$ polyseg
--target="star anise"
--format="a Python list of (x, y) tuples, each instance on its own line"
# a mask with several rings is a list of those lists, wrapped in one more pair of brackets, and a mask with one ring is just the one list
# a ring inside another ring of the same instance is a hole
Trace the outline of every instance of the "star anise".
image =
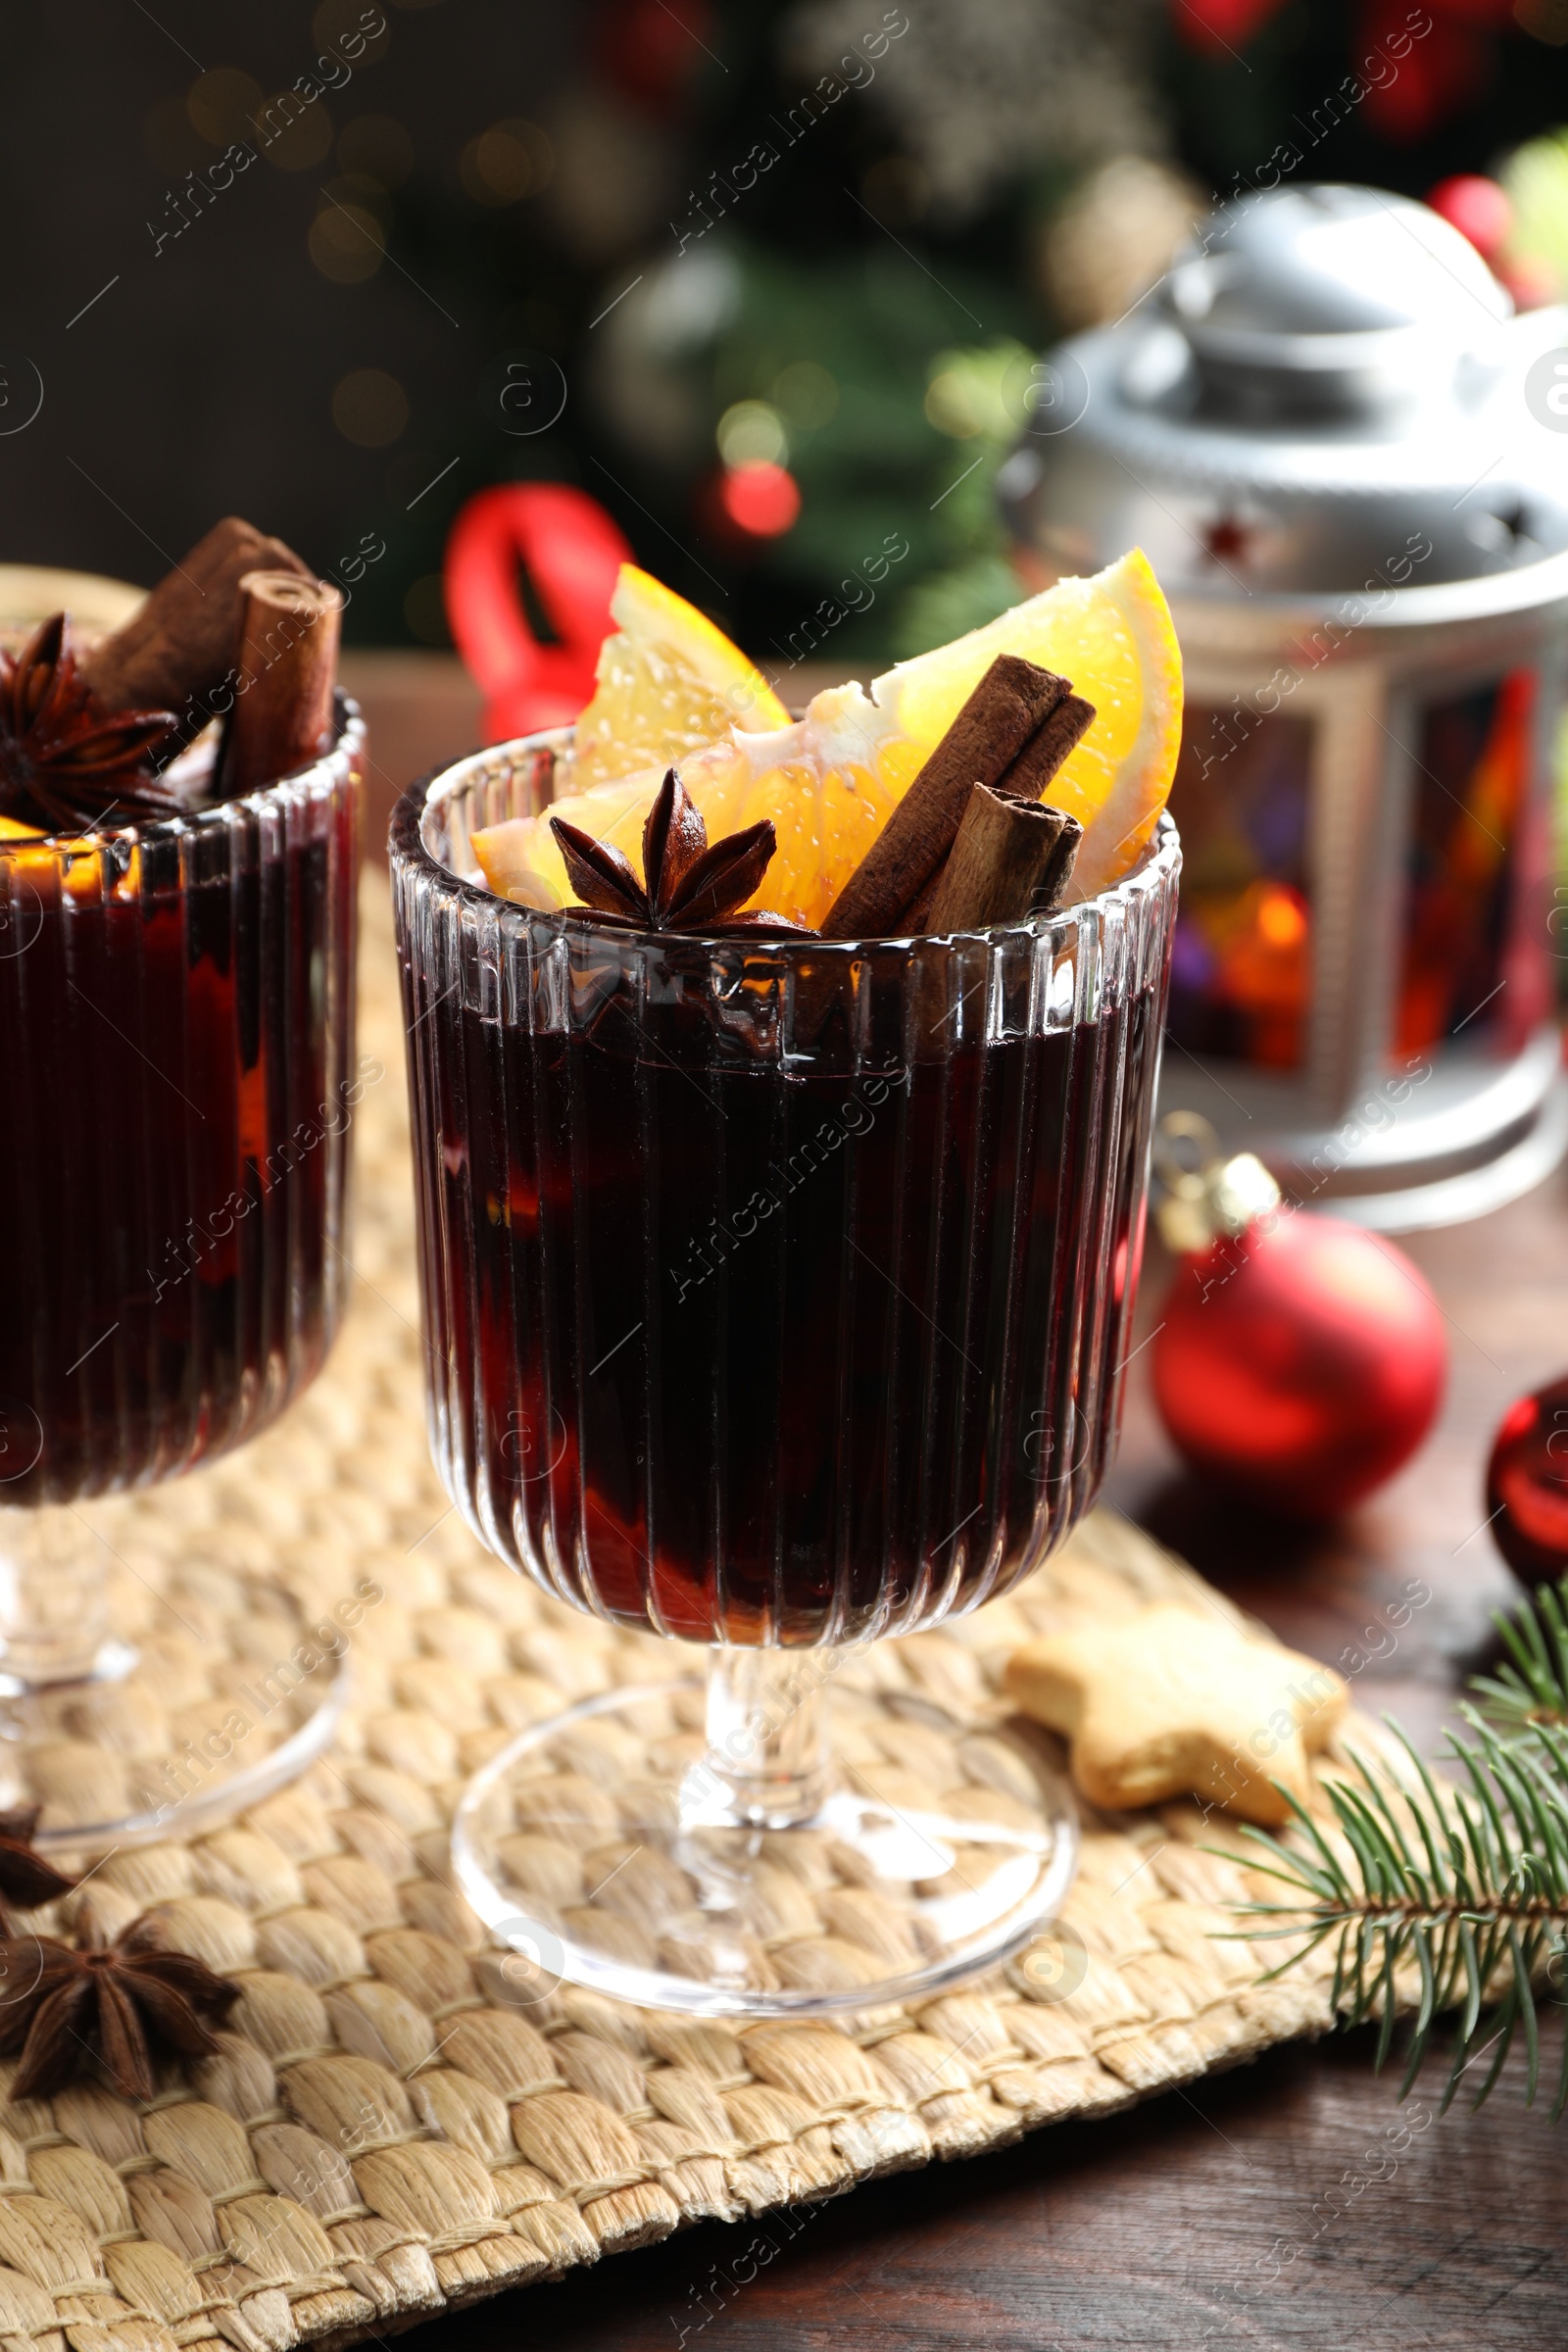
[(735, 914), (758, 886), (777, 847), (773, 823), (766, 818), (709, 847), (705, 822), (673, 767), (669, 768), (642, 832), (645, 884), (641, 885), (622, 852), (558, 817), (550, 820), (571, 882), (584, 904), (567, 911), (588, 912), (616, 927), (724, 937), (773, 933), (801, 933), (805, 927), (765, 908)]
[(67, 616), (60, 612), (41, 623), (17, 656), (0, 651), (0, 813), (55, 831), (97, 821), (122, 809), (126, 818), (174, 814), (182, 804), (151, 772), (147, 754), (176, 724), (174, 713), (161, 710), (107, 710), (78, 673)]
[(77, 1882), (58, 1870), (34, 1849), (31, 1840), (42, 1808), (34, 1803), (0, 1812), (0, 1931), (9, 1933), (12, 1925), (7, 1906), (13, 1905), (25, 1910), (33, 1909), (71, 1890)]
[(129, 2100), (151, 2098), (157, 2089), (154, 2054), (170, 2052), (188, 2057), (211, 2055), (220, 2047), (209, 2021), (221, 2022), (241, 1990), (192, 1956), (152, 1946), (144, 1923), (135, 1923), (107, 1948), (76, 1949), (52, 1938), (10, 1938), (0, 1943), (5, 1984), (18, 1988), (0, 2003), (0, 2056), (23, 2055), (9, 2094), (13, 2100), (47, 2096), (75, 2077), (90, 2056), (100, 2057), (117, 2089)]

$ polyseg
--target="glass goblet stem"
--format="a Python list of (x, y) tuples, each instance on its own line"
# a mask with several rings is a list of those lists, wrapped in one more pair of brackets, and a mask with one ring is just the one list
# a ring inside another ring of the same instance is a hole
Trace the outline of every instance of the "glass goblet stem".
[(75, 1514), (62, 1507), (34, 1509), (0, 1506), (0, 1680), (15, 1687), (28, 1689), (87, 1678), (103, 1671), (108, 1632), (107, 1583), (104, 1554), (98, 1539)]
[(852, 1649), (842, 1646), (793, 1650), (714, 1644), (710, 1651), (706, 1709), (707, 1755), (689, 1778), (682, 1802), (706, 1821), (770, 1830), (788, 1828), (809, 1818), (818, 1809), (829, 1779), (823, 1697), (824, 1687)]

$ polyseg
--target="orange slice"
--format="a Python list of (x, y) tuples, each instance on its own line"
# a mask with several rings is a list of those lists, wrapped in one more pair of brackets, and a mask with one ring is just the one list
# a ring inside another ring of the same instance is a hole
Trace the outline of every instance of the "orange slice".
[[(1182, 704), (1181, 661), (1167, 606), (1145, 556), (1137, 550), (1095, 577), (1065, 579), (955, 643), (897, 666), (864, 691), (856, 683), (819, 692), (801, 720), (791, 723), (769, 693), (771, 724), (722, 725), (697, 749), (676, 741), (677, 729), (693, 723), (688, 702), (662, 735), (639, 704), (632, 758), (594, 735), (579, 754), (569, 780), (577, 788), (552, 811), (619, 848), (640, 868), (641, 828), (665, 765), (674, 760), (712, 839), (767, 816), (775, 823), (779, 847), (753, 902), (816, 927), (921, 765), (996, 656), (1013, 652), (1063, 674), (1096, 708), (1096, 719), (1045, 795), (1079, 817), (1086, 830), (1074, 877), (1074, 897), (1096, 896), (1136, 862), (1168, 797), (1179, 746)], [(474, 835), (474, 849), (492, 890), (543, 908), (570, 905), (572, 895), (546, 818), (516, 821)], [(652, 612), (658, 585), (627, 566), (621, 577)], [(606, 659), (620, 639), (608, 640), (594, 711), (623, 658)]]
[[(919, 763), (908, 745), (868, 742), (859, 728), (835, 726), (833, 706), (844, 696), (871, 711), (859, 687), (819, 694), (808, 720), (761, 736), (736, 733), (678, 761), (682, 781), (703, 816), (710, 842), (766, 817), (774, 822), (778, 849), (749, 906), (765, 907), (814, 928), (868, 848)], [(520, 903), (553, 909), (573, 903), (574, 895), (547, 818), (514, 820), (474, 834), (473, 847), (490, 889)], [(668, 761), (663, 759), (639, 773), (557, 799), (549, 811), (620, 850), (640, 875), (642, 827)]]
[(617, 630), (603, 641), (594, 696), (577, 722), (572, 781), (578, 791), (588, 790), (652, 765), (679, 762), (734, 726), (765, 729), (788, 725), (788, 713), (755, 665), (701, 612), (635, 565), (622, 564), (610, 608)]
[(1077, 816), (1086, 828), (1074, 874), (1074, 897), (1096, 896), (1129, 868), (1147, 844), (1169, 794), (1179, 749), (1183, 701), (1180, 654), (1168, 607), (1146, 557), (1136, 549), (1101, 573), (1087, 578), (1066, 578), (955, 643), (905, 663), (875, 682), (871, 692), (925, 756), (942, 735), (992, 661), (1002, 653), (1016, 654), (1064, 675), (1096, 707), (1096, 719), (1043, 797)]

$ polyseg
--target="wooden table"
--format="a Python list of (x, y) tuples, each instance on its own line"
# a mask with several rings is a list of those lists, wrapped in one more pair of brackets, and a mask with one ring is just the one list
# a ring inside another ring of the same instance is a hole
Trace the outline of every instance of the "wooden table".
[[(1437, 2115), (1433, 2096), (1396, 2106), (1393, 2080), (1374, 2078), (1367, 2034), (1288, 2049), (1101, 2123), (1046, 2129), (1000, 2155), (881, 2180), (804, 2217), (703, 2229), (550, 2286), (501, 2298), (417, 2331), (424, 2352), (808, 2352), (847, 2340), (865, 2347), (1004, 2346), (1025, 2352), (1131, 2347), (1199, 2352), (1266, 2345), (1341, 2351), (1544, 2352), (1568, 2342), (1568, 2132), (1522, 2109), (1517, 2064), (1480, 2114)], [(1132, 1363), (1124, 1444), (1106, 1494), (1291, 1642), (1336, 1663), (1380, 1650), (1351, 1680), (1360, 1706), (1395, 1711), (1431, 1752), (1489, 1639), (1489, 1612), (1516, 1592), (1486, 1532), (1481, 1481), (1492, 1431), (1510, 1397), (1568, 1366), (1568, 1181), (1560, 1176), (1509, 1210), (1404, 1244), (1435, 1283), (1449, 1324), (1453, 1369), (1441, 1427), (1402, 1476), (1341, 1526), (1306, 1532), (1217, 1502), (1181, 1474), (1152, 1410), (1146, 1351)], [(1154, 1251), (1146, 1272), (1141, 1326), (1152, 1331), (1171, 1269)], [(1394, 1638), (1384, 1613), (1413, 1577), (1432, 1594)], [(390, 722), (375, 741), (387, 787), (401, 760)]]

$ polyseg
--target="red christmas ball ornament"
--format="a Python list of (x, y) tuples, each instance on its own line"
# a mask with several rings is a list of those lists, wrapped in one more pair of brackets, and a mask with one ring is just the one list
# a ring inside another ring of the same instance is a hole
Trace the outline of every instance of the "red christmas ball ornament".
[[(1153, 1389), (1167, 1431), (1193, 1468), (1234, 1493), (1280, 1513), (1318, 1520), (1342, 1512), (1385, 1483), (1409, 1457), (1434, 1424), (1446, 1379), (1446, 1346), (1441, 1310), (1421, 1271), (1388, 1240), (1337, 1220), (1281, 1206), (1274, 1181), (1253, 1157), (1246, 1156), (1181, 1174), (1160, 1210), (1166, 1243), (1183, 1252), (1153, 1347)], [(1200, 1121), (1173, 1122), (1190, 1139)]]
[(1514, 210), (1506, 192), (1496, 180), (1476, 173), (1451, 174), (1435, 185), (1426, 196), (1427, 205), (1462, 233), (1488, 263), (1494, 262), (1510, 233)]
[(1566, 1376), (1515, 1401), (1502, 1420), (1495, 1437), (1487, 1474), (1487, 1503), (1492, 1533), (1505, 1560), (1522, 1580), (1533, 1585), (1568, 1573), (1568, 1380)]

